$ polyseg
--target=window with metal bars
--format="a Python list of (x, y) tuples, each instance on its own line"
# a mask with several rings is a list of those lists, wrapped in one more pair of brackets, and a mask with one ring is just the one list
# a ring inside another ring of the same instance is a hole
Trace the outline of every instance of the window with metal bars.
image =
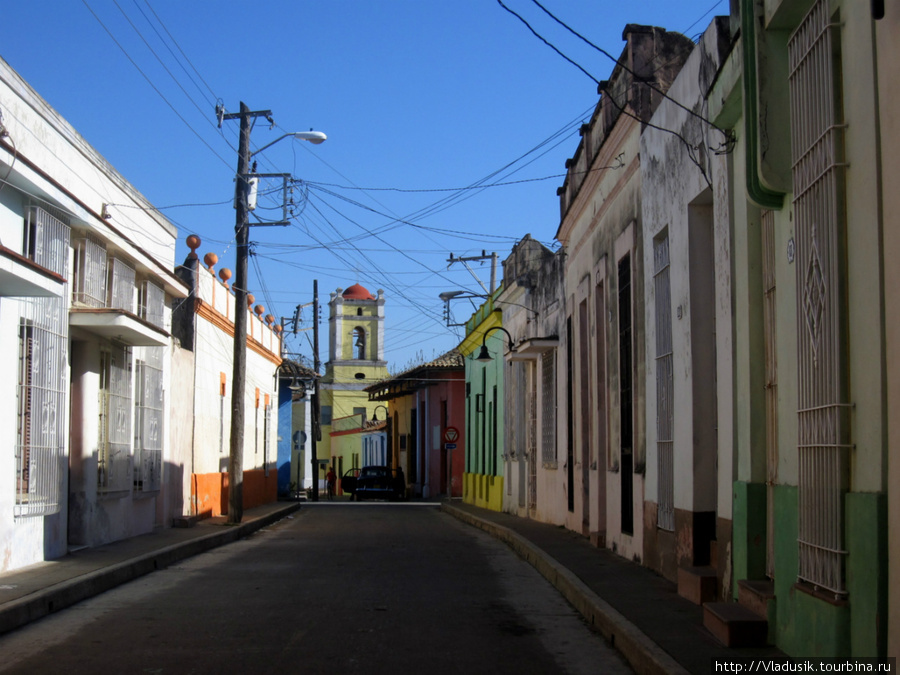
[(505, 427), (506, 431), (505, 445), (510, 458), (516, 458), (524, 456), (527, 438), (526, 434), (527, 424), (525, 367), (525, 362), (511, 362), (508, 369), (510, 381), (505, 389), (506, 407)]
[(134, 489), (139, 492), (159, 491), (161, 485), (164, 396), (163, 385), (163, 347), (144, 347), (139, 349), (139, 354), (135, 363), (135, 432), (134, 455)]
[(658, 493), (657, 512), (657, 525), (661, 530), (674, 531), (674, 395), (673, 372), (672, 322), (669, 247), (668, 232), (654, 239), (654, 276), (656, 332), (657, 438)]
[(788, 42), (791, 110), (797, 289), (798, 411), (799, 580), (841, 598), (846, 596), (844, 528), (844, 498), (848, 483), (850, 443), (846, 332), (847, 308), (842, 284), (845, 277), (843, 261), (846, 226), (844, 208), (843, 136), (839, 22), (831, 20), (828, 0), (818, 0)]
[(556, 392), (556, 350), (543, 353), (541, 360), (541, 460), (544, 465), (555, 464), (557, 460), (557, 442), (556, 423), (557, 415)]
[(138, 315), (143, 319), (157, 327), (164, 328), (165, 291), (162, 287), (148, 280), (144, 280), (138, 287)]
[(107, 251), (103, 242), (88, 233), (73, 242), (74, 254), (74, 273), (73, 304), (96, 308), (105, 307), (107, 302)]
[(108, 307), (114, 309), (118, 309), (134, 313), (135, 269), (119, 258), (111, 258), (109, 262)]
[(130, 490), (134, 481), (133, 456), (131, 452), (133, 403), (131, 390), (132, 356), (130, 348), (114, 342), (110, 347), (101, 348), (99, 405), (100, 409), (99, 423), (98, 490), (106, 492)]
[[(62, 297), (23, 299), (19, 301), (19, 312), (16, 444), (14, 450), (16, 472), (14, 517), (43, 516), (59, 512), (63, 477), (61, 473), (65, 452), (67, 398), (68, 318)], [(63, 221), (40, 207), (28, 207), (24, 223), (24, 254), (36, 263), (64, 277), (68, 277), (68, 256), (70, 229)]]

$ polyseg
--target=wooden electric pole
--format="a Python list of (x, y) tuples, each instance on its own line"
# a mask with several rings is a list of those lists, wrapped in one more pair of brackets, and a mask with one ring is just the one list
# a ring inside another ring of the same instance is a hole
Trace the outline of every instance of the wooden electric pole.
[(314, 296), (313, 301), (313, 345), (314, 369), (315, 373), (312, 412), (313, 417), (311, 451), (311, 465), (313, 480), (312, 501), (318, 501), (319, 493), (319, 472), (317, 452), (317, 444), (321, 439), (319, 385), (319, 371), (320, 367), (319, 352), (319, 312), (317, 280), (313, 280), (313, 287)]
[(235, 204), (236, 214), (235, 235), (236, 245), (236, 260), (233, 287), (235, 294), (231, 427), (228, 469), (229, 487), (228, 524), (237, 524), (241, 522), (243, 513), (243, 461), (246, 360), (247, 315), (248, 311), (247, 297), (249, 240), (248, 176), (250, 166), (250, 142), (251, 118), (259, 116), (271, 117), (271, 111), (250, 111), (246, 104), (240, 102), (240, 113), (223, 115), (222, 119), (240, 119), (240, 126)]

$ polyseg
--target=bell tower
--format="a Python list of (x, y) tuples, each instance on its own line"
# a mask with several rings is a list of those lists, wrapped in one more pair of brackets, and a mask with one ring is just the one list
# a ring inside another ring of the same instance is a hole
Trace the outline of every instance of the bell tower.
[(322, 436), (319, 457), (328, 460), (340, 477), (348, 469), (358, 466), (361, 450), (352, 443), (358, 436), (343, 436), (372, 418), (377, 403), (371, 402), (364, 388), (388, 378), (387, 363), (384, 358), (384, 291), (379, 289), (375, 297), (361, 284), (355, 284), (344, 290), (339, 288), (331, 294), (329, 302), (329, 351), (320, 390), (320, 423)]
[[(384, 291), (379, 289), (377, 299), (361, 284), (355, 284), (345, 290), (339, 289), (332, 294), (329, 303), (329, 358), (326, 364), (326, 378), (333, 373), (335, 380), (354, 379), (370, 379), (373, 374), (370, 369), (385, 369), (387, 364), (384, 358)], [(364, 378), (358, 377), (356, 373), (347, 374), (355, 367), (363, 368)]]

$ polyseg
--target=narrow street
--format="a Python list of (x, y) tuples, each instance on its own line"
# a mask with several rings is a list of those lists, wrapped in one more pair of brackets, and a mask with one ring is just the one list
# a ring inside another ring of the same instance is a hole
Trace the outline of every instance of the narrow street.
[(495, 539), (427, 505), (345, 504), (309, 506), (251, 537), (162, 570), (0, 638), (0, 673), (101, 673), (296, 673), (353, 672), (366, 673), (618, 673), (631, 672), (620, 656), (602, 640), (535, 570)]

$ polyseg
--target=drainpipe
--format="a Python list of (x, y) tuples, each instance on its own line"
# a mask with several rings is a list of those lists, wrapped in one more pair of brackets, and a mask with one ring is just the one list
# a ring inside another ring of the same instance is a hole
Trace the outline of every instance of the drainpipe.
[(779, 210), (783, 207), (784, 193), (773, 191), (761, 184), (759, 166), (759, 133), (758, 120), (759, 116), (758, 81), (756, 50), (756, 19), (754, 11), (756, 0), (740, 0), (743, 71), (744, 122), (746, 141), (746, 186), (750, 199), (763, 208)]

